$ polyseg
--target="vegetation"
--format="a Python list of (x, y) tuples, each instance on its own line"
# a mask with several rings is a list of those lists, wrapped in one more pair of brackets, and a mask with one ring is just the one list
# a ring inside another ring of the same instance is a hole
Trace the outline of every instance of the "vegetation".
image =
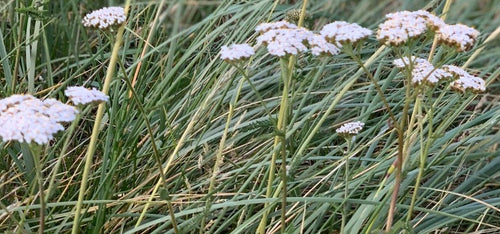
[[(95, 233), (253, 233), (257, 231), (296, 233), (429, 233), (500, 232), (500, 148), (500, 82), (499, 4), (488, 0), (422, 1), (365, 0), (351, 1), (310, 0), (306, 1), (231, 0), (119, 1), (12, 0), (0, 3), (0, 98), (27, 92), (41, 99), (50, 97), (65, 101), (64, 90), (69, 86), (95, 87), (109, 95), (109, 102), (80, 108), (79, 117), (56, 135), (50, 143), (42, 146), (11, 141), (0, 143), (0, 232)], [(262, 23), (297, 18), (297, 23), (317, 32), (326, 24), (338, 20), (353, 22), (375, 31), (388, 12), (420, 9), (446, 15), (446, 22), (471, 25), (481, 33), (472, 49), (462, 53), (440, 44), (433, 50), (434, 35), (424, 36), (400, 50), (385, 46), (372, 35), (360, 45), (333, 56), (318, 57), (305, 53), (283, 59), (270, 56), (265, 48), (259, 47), (249, 61), (235, 65), (219, 59), (221, 47), (235, 43), (256, 44), (256, 26)], [(393, 61), (404, 54), (427, 58), (431, 55), (433, 64), (453, 64), (486, 81), (486, 91), (481, 93), (457, 92), (444, 83), (418, 95), (408, 95), (408, 73), (394, 66)], [(107, 6), (126, 6), (128, 20), (122, 27), (105, 30), (84, 28), (82, 20), (86, 13)], [(355, 137), (346, 137), (336, 131), (342, 124), (361, 120), (365, 126)], [(405, 156), (399, 167), (395, 159)]]

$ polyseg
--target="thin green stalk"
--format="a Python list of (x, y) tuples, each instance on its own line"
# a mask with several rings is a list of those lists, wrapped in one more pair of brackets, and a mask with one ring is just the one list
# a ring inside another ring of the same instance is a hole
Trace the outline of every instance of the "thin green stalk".
[[(92, 163), (92, 159), (94, 154), (99, 133), (99, 129), (104, 113), (106, 107), (106, 103), (99, 104), (92, 132), (90, 141), (85, 158), (85, 163), (81, 183), (79, 190), (78, 203), (77, 201), (75, 216), (72, 228), (72, 234), (76, 234), (79, 232), (80, 224), (80, 217), (82, 209), (89, 174)], [(119, 28), (116, 35), (116, 38), (111, 55), (111, 56), (102, 91), (106, 95), (108, 94), (110, 85), (112, 80), (117, 63), (119, 50), (121, 46), (125, 25), (126, 24), (122, 24)], [(127, 0), (124, 7), (125, 11), (125, 15), (127, 15), (131, 0)]]
[(348, 208), (349, 188), (349, 153), (351, 149), (352, 137), (346, 137), (347, 149), (346, 159), (345, 164), (345, 168), (344, 181), (345, 185), (344, 194), (343, 211), (341, 223), (341, 229), (340, 234), (346, 234), (345, 225), (347, 221)]
[[(280, 184), (283, 184), (281, 226), (281, 232), (284, 233), (286, 229), (286, 201), (287, 195), (286, 176), (286, 125), (287, 127), (286, 119), (288, 112), (288, 98), (290, 85), (296, 58), (294, 56), (290, 56), (288, 66), (287, 68), (283, 59), (280, 59), (281, 70), (282, 78), (284, 85), (277, 126), (278, 135), (275, 137), (273, 150), (275, 149), (280, 142), (281, 144), (281, 156), (282, 160), (281, 169), (281, 180)], [(272, 183), (274, 179), (274, 173), (277, 154), (276, 150), (274, 150), (272, 156), (268, 179), (268, 182), (266, 190), (266, 196), (268, 199), (271, 195)], [(264, 208), (265, 210), (259, 225), (257, 232), (263, 234), (267, 225), (267, 217), (270, 209), (265, 209), (270, 205), (265, 202)], [(301, 12), (299, 17), (298, 26), (301, 27), (305, 17), (308, 0), (304, 0), (302, 5)], [(275, 2), (275, 6), (276, 4), (278, 1)]]
[[(450, 8), (451, 4), (453, 0), (447, 0), (443, 9), (441, 19), (444, 21), (446, 18), (448, 12)], [(438, 41), (438, 37), (434, 37), (433, 43), (431, 49), (429, 53), (428, 61), (431, 62), (433, 58), (435, 50), (437, 46)]]
[[(283, 134), (282, 130), (283, 131), (286, 120), (285, 118), (287, 113), (288, 97), (288, 84), (289, 86), (288, 78), (288, 74), (292, 72), (288, 70), (287, 60), (283, 59), (280, 59), (281, 75), (284, 84), (280, 106), (277, 125), (276, 127), (277, 135), (274, 140), (274, 144), (270, 166), (266, 190), (266, 197), (268, 198), (272, 196), (272, 185), (274, 180), (274, 176), (276, 165), (276, 161), (278, 154), (281, 150), (277, 151), (276, 148), (280, 142), (285, 143), (281, 141), (283, 140), (279, 135)], [(269, 212), (266, 208), (270, 205), (267, 202), (264, 206), (265, 210), (258, 228), (258, 233), (265, 233), (265, 228), (267, 225), (267, 217)]]
[(430, 145), (432, 141), (433, 127), (433, 108), (430, 109), (428, 116), (429, 123), (428, 124), (427, 142), (424, 143), (423, 128), (423, 124), (424, 120), (422, 112), (422, 104), (421, 99), (422, 98), (418, 97), (415, 105), (418, 106), (418, 114), (421, 118), (418, 118), (418, 123), (420, 135), (420, 143), (421, 147), (419, 170), (415, 184), (414, 189), (414, 193), (413, 193), (407, 216), (406, 222), (409, 223), (411, 219), (420, 183), (422, 177), (424, 172), (427, 155)]
[[(396, 170), (394, 188), (392, 194), (390, 205), (386, 222), (386, 230), (388, 233), (391, 229), (396, 207), (397, 200), (402, 179), (402, 168), (404, 157), (404, 151), (405, 137), (402, 131), (398, 136), (398, 149), (397, 158), (394, 165)], [(407, 121), (407, 117), (409, 109), (411, 102), (414, 98), (411, 94), (411, 75), (412, 65), (413, 61), (410, 61), (410, 65), (408, 70), (406, 79), (405, 84), (406, 89), (405, 94), (405, 100), (401, 120), (399, 124), (399, 127), (403, 132), (406, 127)], [(401, 55), (400, 58), (404, 58)], [(409, 130), (407, 128), (407, 133)]]
[(39, 195), (40, 207), (39, 228), (39, 233), (43, 233), (44, 232), (45, 220), (45, 204), (44, 195), (43, 182), (41, 170), (42, 167), (40, 161), (40, 150), (38, 145), (32, 144), (31, 144), (29, 148), (30, 148), (33, 158), (35, 167), (37, 182), (38, 180)]
[(289, 66), (294, 62), (290, 61), (288, 69), (287, 68), (288, 73), (283, 81), (284, 84), (282, 100), (283, 105), (281, 106), (279, 118), (282, 118), (283, 120), (282, 124), (278, 130), (279, 132), (278, 137), (279, 135), (281, 146), (281, 182), (284, 184), (282, 193), (281, 216), (281, 232), (285, 234), (286, 224), (286, 214), (287, 192), (287, 183), (286, 166), (287, 156), (286, 149), (287, 141), (286, 137), (287, 129), (286, 130), (287, 122), (287, 118), (289, 106), (288, 96), (291, 83), (291, 77), (293, 66)]
[[(135, 101), (140, 112), (145, 122), (146, 126), (148, 130), (148, 133), (151, 139), (151, 143), (153, 150), (153, 157), (154, 157), (159, 169), (161, 182), (163, 182), (164, 189), (168, 194), (168, 189), (167, 182), (165, 174), (162, 169), (162, 165), (160, 159), (160, 153), (156, 145), (153, 131), (151, 127), (151, 124), (141, 103), (130, 81), (127, 77), (126, 70), (122, 63), (118, 61), (125, 77), (125, 81), (130, 91), (131, 95)], [(168, 197), (167, 200), (167, 205), (171, 219), (173, 229), (175, 234), (179, 234), (177, 224), (171, 203)]]
[(397, 120), (394, 115), (387, 101), (383, 92), (373, 76), (368, 70), (364, 64), (359, 56), (356, 56), (352, 49), (352, 45), (348, 46), (343, 47), (344, 51), (354, 60), (356, 61), (366, 74), (374, 86), (382, 100), (394, 124), (394, 126), (397, 130), (399, 133), (401, 130), (397, 124)]

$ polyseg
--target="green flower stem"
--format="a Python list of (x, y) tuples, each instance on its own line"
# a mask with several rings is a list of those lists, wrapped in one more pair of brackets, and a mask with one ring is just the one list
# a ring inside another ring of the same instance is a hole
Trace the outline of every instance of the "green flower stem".
[(428, 114), (428, 122), (429, 120), (428, 127), (427, 140), (425, 143), (423, 130), (423, 124), (425, 120), (423, 117), (421, 104), (422, 102), (420, 97), (418, 96), (415, 104), (418, 109), (418, 114), (420, 118), (418, 118), (418, 124), (420, 135), (420, 143), (421, 147), (420, 154), (420, 159), (419, 170), (415, 184), (414, 189), (414, 193), (413, 193), (407, 216), (406, 222), (409, 223), (411, 219), (418, 191), (425, 167), (426, 160), (429, 148), (432, 142), (433, 126), (433, 108), (431, 108)]
[(39, 233), (43, 233), (44, 231), (45, 217), (45, 204), (44, 195), (43, 182), (41, 170), (42, 166), (41, 167), (40, 153), (40, 149), (38, 145), (34, 144), (30, 144), (30, 150), (33, 157), (35, 169), (36, 176), (38, 184), (39, 192), (40, 209), (39, 226)]
[[(405, 93), (405, 100), (401, 120), (399, 124), (399, 128), (403, 131), (398, 135), (398, 149), (397, 158), (394, 164), (396, 170), (394, 187), (392, 191), (392, 195), (387, 217), (386, 224), (386, 231), (388, 232), (391, 230), (395, 212), (397, 200), (402, 179), (402, 167), (404, 158), (405, 150), (404, 146), (406, 142), (405, 141), (405, 134), (402, 133), (406, 127), (407, 121), (407, 117), (409, 109), (411, 102), (415, 99), (415, 95), (412, 95), (411, 92), (412, 87), (411, 84), (411, 75), (412, 65), (413, 61), (410, 61), (410, 66), (407, 71), (407, 75), (405, 83), (406, 90)], [(407, 133), (411, 130), (407, 129)], [(403, 55), (398, 57), (403, 58)]]
[[(443, 9), (441, 19), (444, 21), (446, 18), (448, 12), (450, 8), (452, 1), (453, 0), (447, 0)], [(434, 37), (434, 38), (430, 53), (429, 54), (428, 61), (431, 62), (433, 58), (435, 50), (437, 46), (438, 41), (438, 37)]]
[[(286, 171), (286, 144), (285, 146), (286, 136), (280, 136), (286, 134), (286, 116), (288, 108), (289, 77), (292, 72), (289, 69), (286, 59), (280, 58), (281, 76), (284, 84), (280, 106), (277, 125), (276, 128), (277, 134), (274, 140), (274, 144), (270, 166), (268, 177), (268, 181), (266, 189), (266, 198), (270, 198), (272, 195), (272, 186), (274, 179), (274, 175), (276, 168), (276, 161), (279, 153), (281, 152), (283, 159), (283, 150), (285, 155), (285, 160), (281, 163), (285, 166)], [(267, 225), (267, 218), (269, 211), (269, 203), (265, 203), (264, 208), (265, 210), (258, 228), (258, 233), (265, 233), (265, 229)], [(282, 145), (280, 151), (276, 150), (280, 142)], [(290, 58), (289, 64), (293, 63), (293, 55)], [(286, 206), (286, 196), (284, 203)], [(282, 178), (282, 182), (284, 182), (283, 177)], [(284, 220), (282, 224), (284, 227)], [(282, 203), (283, 206), (283, 200)]]
[(352, 48), (352, 44), (350, 44), (343, 47), (343, 51), (350, 56), (351, 56), (352, 59), (356, 61), (366, 74), (374, 86), (381, 98), (394, 124), (394, 126), (398, 132), (398, 133), (402, 132), (401, 128), (396, 124), (397, 120), (390, 107), (387, 101), (383, 92), (373, 76), (362, 62), (361, 58), (354, 53)]
[[(287, 195), (286, 176), (286, 157), (287, 159), (286, 150), (286, 116), (288, 112), (288, 91), (291, 80), (291, 76), (293, 73), (293, 69), (295, 62), (295, 56), (290, 56), (288, 67), (287, 69), (282, 58), (280, 62), (284, 86), (277, 126), (278, 134), (275, 138), (273, 149), (276, 149), (277, 145), (281, 140), (281, 154), (282, 158), (281, 171), (281, 183), (283, 188), (281, 225), (281, 232), (284, 233), (286, 228), (286, 199)], [(272, 183), (274, 179), (274, 172), (277, 155), (276, 150), (273, 151), (269, 173), (268, 182), (266, 190), (266, 196), (268, 199), (271, 195)], [(264, 208), (265, 210), (259, 225), (257, 232), (263, 234), (267, 225), (267, 217), (270, 209), (265, 209), (270, 205), (266, 202)], [(302, 26), (305, 17), (308, 0), (304, 0), (302, 6), (298, 24), (299, 28)], [(272, 10), (279, 3), (276, 0)], [(286, 70), (287, 74), (284, 74)], [(278, 187), (277, 191), (279, 191)]]
[[(92, 132), (90, 141), (85, 158), (85, 162), (79, 193), (75, 216), (72, 228), (72, 234), (75, 234), (79, 232), (80, 224), (80, 217), (82, 210), (83, 202), (86, 190), (87, 183), (90, 170), (92, 163), (92, 158), (93, 158), (99, 133), (99, 129), (104, 113), (106, 107), (106, 103), (99, 104)], [(108, 94), (110, 85), (112, 80), (117, 63), (119, 50), (121, 46), (125, 25), (126, 24), (122, 24), (119, 28), (116, 35), (116, 38), (111, 55), (111, 56), (102, 91), (106, 95)], [(124, 7), (125, 11), (125, 15), (127, 15), (131, 0), (127, 0)]]
[(343, 211), (341, 223), (341, 229), (340, 234), (346, 234), (345, 225), (347, 221), (348, 209), (348, 205), (347, 201), (349, 197), (349, 157), (350, 157), (349, 153), (351, 150), (352, 136), (345, 137), (348, 148), (347, 146), (347, 149), (346, 154), (344, 182), (345, 184), (344, 194)]

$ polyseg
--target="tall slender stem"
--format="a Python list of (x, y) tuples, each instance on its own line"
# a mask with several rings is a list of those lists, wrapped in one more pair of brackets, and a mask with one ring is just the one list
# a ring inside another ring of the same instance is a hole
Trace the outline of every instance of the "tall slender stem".
[[(92, 163), (92, 158), (94, 154), (99, 133), (99, 129), (104, 113), (106, 107), (106, 103), (101, 103), (98, 107), (89, 145), (85, 157), (85, 163), (82, 178), (81, 184), (79, 190), (78, 202), (77, 203), (75, 217), (72, 228), (72, 234), (75, 234), (79, 232), (80, 224), (80, 218), (89, 174)], [(123, 34), (125, 27), (125, 23), (119, 27), (116, 35), (116, 39), (113, 47), (109, 64), (104, 83), (102, 91), (104, 94), (108, 94), (110, 85), (114, 74), (117, 63), (118, 57), (118, 53), (121, 46)], [(125, 15), (127, 15), (131, 0), (127, 0), (125, 4)]]
[(38, 182), (39, 192), (40, 209), (39, 226), (39, 233), (41, 234), (44, 232), (45, 220), (45, 206), (44, 193), (42, 176), (41, 169), (40, 150), (37, 145), (33, 144), (31, 144), (29, 148), (30, 148), (34, 162), (36, 173), (36, 177)]
[[(446, 18), (448, 12), (450, 8), (451, 4), (453, 0), (447, 0), (443, 9), (441, 19), (444, 21)], [(434, 55), (435, 50), (437, 46), (438, 41), (438, 37), (434, 37), (433, 43), (429, 54), (428, 61), (431, 62)]]

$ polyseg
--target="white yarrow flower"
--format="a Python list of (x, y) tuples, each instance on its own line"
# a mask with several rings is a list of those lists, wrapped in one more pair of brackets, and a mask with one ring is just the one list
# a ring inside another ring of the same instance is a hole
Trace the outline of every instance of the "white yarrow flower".
[(410, 38), (415, 38), (425, 33), (427, 29), (427, 21), (425, 17), (423, 17), (421, 13), (417, 12), (402, 11), (400, 12), (391, 13), (386, 15), (387, 20), (380, 25), (376, 35), (377, 39), (381, 41), (389, 44), (393, 46), (398, 46), (407, 42)]
[(348, 136), (357, 135), (363, 128), (365, 124), (364, 123), (359, 121), (354, 121), (356, 122), (351, 122), (343, 124), (340, 128), (336, 129), (336, 132), (341, 135)]
[(272, 55), (276, 56), (281, 57), (289, 55), (296, 55), (300, 52), (304, 52), (308, 50), (306, 43), (311, 40), (315, 36), (312, 32), (304, 28), (299, 28), (295, 29), (278, 29), (270, 30), (257, 37), (257, 41), (258, 45), (263, 44), (267, 46), (268, 52)]
[(336, 55), (340, 52), (340, 48), (343, 47), (339, 44), (336, 45), (328, 42), (326, 40), (323, 36), (319, 35), (314, 35), (308, 42), (308, 43), (311, 47), (311, 53), (316, 56), (325, 55)]
[(367, 37), (372, 34), (372, 31), (366, 28), (364, 28), (359, 25), (355, 23), (350, 23), (343, 21), (335, 21), (335, 22), (325, 25), (320, 32), (320, 33), (327, 41), (332, 42), (344, 43), (349, 42), (354, 43)]
[(53, 135), (59, 131), (64, 130), (64, 127), (60, 124), (63, 122), (69, 122), (74, 120), (78, 112), (74, 107), (62, 103), (54, 99), (40, 100), (30, 95), (14, 95), (0, 100), (0, 127), (0, 136), (4, 142), (14, 140), (14, 141), (30, 143), (34, 142), (38, 144), (45, 144), (53, 139)]
[(456, 79), (451, 84), (452, 88), (461, 92), (465, 92), (465, 91), (469, 90), (473, 92), (483, 92), (486, 90), (485, 86), (486, 86), (485, 82), (482, 78), (474, 76), (470, 74), (461, 68), (456, 66), (450, 65), (446, 65), (442, 67), (450, 73), (453, 74)]
[(275, 22), (267, 23), (262, 23), (257, 26), (255, 30), (256, 31), (262, 33), (264, 33), (271, 30), (282, 29), (297, 29), (298, 27), (298, 26), (292, 23), (290, 23), (286, 21), (279, 21)]
[(229, 62), (242, 60), (247, 59), (254, 55), (255, 53), (254, 49), (248, 44), (233, 44), (229, 46), (222, 46), (221, 49), (220, 54), (220, 58), (224, 60)]
[(424, 59), (412, 56), (410, 62), (410, 59), (406, 57), (402, 59), (398, 59), (394, 60), (395, 66), (401, 68), (408, 67), (412, 68), (411, 72), (412, 80), (412, 84), (419, 85), (424, 83), (429, 85), (433, 85), (437, 83), (442, 79), (453, 76), (450, 73), (442, 69), (438, 69), (434, 67), (431, 63)]
[(82, 22), (85, 27), (89, 27), (102, 29), (106, 29), (112, 26), (119, 25), (125, 22), (126, 18), (125, 13), (123, 7), (105, 7), (94, 11), (88, 14), (83, 18)]
[(106, 95), (100, 91), (94, 88), (90, 89), (92, 90), (86, 88), (77, 86), (72, 86), (74, 87), (68, 87), (64, 92), (66, 96), (70, 99), (72, 103), (76, 105), (81, 105), (79, 104), (85, 105), (91, 103), (109, 102), (109, 96)]
[(454, 25), (446, 25), (442, 27), (437, 31), (437, 35), (439, 42), (456, 48), (460, 52), (466, 51), (471, 49), (474, 44), (477, 37), (480, 33), (476, 30), (472, 28), (465, 25), (459, 24)]

